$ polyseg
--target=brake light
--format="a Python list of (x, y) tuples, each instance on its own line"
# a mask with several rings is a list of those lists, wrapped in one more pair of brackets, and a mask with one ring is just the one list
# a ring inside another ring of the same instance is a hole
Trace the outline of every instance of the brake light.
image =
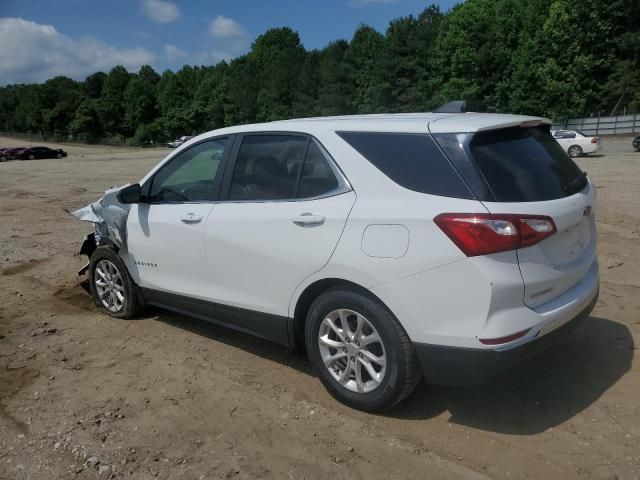
[(592, 137), (591, 142), (592, 144), (599, 143), (600, 139), (597, 137)]
[(507, 214), (472, 214), (444, 213), (435, 217), (434, 221), (443, 232), (468, 256), (476, 256), (518, 249), (534, 245), (554, 234), (557, 230), (552, 218), (546, 216)]

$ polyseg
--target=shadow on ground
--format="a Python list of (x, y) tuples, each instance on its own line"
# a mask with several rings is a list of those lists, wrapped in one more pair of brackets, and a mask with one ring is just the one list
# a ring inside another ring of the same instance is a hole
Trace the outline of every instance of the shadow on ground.
[(447, 411), (451, 414), (450, 422), (488, 431), (524, 435), (539, 433), (568, 420), (591, 405), (624, 375), (630, 369), (635, 348), (631, 333), (625, 325), (612, 320), (592, 316), (588, 318), (567, 338), (516, 370), (481, 386), (461, 388), (428, 386), (422, 383), (413, 395), (391, 412), (391, 416), (408, 419), (427, 419)]
[[(448, 411), (451, 415), (450, 422), (482, 430), (511, 434), (528, 435), (539, 433), (567, 421), (596, 401), (630, 369), (635, 348), (631, 333), (625, 325), (612, 320), (592, 316), (587, 318), (569, 337), (517, 369), (481, 386), (471, 387), (440, 387), (427, 385), (423, 382), (407, 400), (385, 414), (390, 417), (415, 420), (427, 420)], [(287, 349), (249, 335), (232, 331), (220, 326), (159, 310), (152, 310), (160, 321), (216, 340), (269, 360), (285, 364), (303, 373), (312, 374), (308, 360), (290, 353)]]
[(158, 320), (174, 327), (184, 329), (205, 337), (218, 341), (271, 361), (282, 363), (303, 373), (313, 375), (310, 364), (306, 357), (293, 353), (287, 348), (248, 334), (240, 332), (209, 322), (155, 308), (149, 308), (144, 318), (153, 317)]

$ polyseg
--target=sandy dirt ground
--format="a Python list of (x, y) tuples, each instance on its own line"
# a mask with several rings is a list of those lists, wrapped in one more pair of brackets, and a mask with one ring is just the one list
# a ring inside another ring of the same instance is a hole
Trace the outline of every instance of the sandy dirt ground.
[[(0, 479), (134, 478), (191, 479), (228, 478), (299, 479), (487, 479), (640, 479), (640, 370), (636, 345), (640, 339), (640, 154), (632, 152), (629, 138), (604, 140), (604, 155), (578, 160), (598, 187), (599, 256), (601, 264), (601, 298), (593, 313), (570, 339), (521, 369), (478, 388), (447, 388), (422, 385), (408, 400), (387, 414), (375, 416), (348, 409), (330, 398), (310, 370), (307, 361), (263, 341), (181, 316), (152, 309), (136, 320), (122, 321), (98, 314), (75, 273), (85, 260), (75, 255), (81, 239), (92, 227), (65, 214), (98, 198), (108, 187), (136, 181), (168, 151), (67, 145), (68, 159), (0, 162)], [(16, 145), (16, 140), (0, 139), (0, 146)]]

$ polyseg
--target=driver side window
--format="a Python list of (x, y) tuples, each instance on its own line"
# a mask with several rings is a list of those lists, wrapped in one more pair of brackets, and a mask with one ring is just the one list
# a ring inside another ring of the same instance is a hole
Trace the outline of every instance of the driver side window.
[(157, 172), (153, 177), (149, 195), (149, 203), (181, 203), (211, 201), (215, 200), (215, 193), (216, 178), (221, 172), (220, 167), (224, 152), (227, 138), (208, 141), (198, 144), (179, 154)]

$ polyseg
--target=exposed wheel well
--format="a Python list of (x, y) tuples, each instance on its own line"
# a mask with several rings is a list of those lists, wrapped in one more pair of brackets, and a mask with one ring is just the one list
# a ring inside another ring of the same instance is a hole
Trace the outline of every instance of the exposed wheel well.
[(295, 346), (296, 351), (301, 354), (306, 354), (305, 339), (304, 341), (306, 319), (310, 308), (315, 299), (323, 293), (331, 289), (338, 287), (343, 287), (347, 289), (354, 290), (362, 294), (370, 297), (376, 300), (386, 309), (390, 311), (384, 303), (369, 290), (355, 283), (343, 279), (333, 278), (328, 278), (317, 281), (307, 286), (298, 299), (294, 311), (293, 333)]

